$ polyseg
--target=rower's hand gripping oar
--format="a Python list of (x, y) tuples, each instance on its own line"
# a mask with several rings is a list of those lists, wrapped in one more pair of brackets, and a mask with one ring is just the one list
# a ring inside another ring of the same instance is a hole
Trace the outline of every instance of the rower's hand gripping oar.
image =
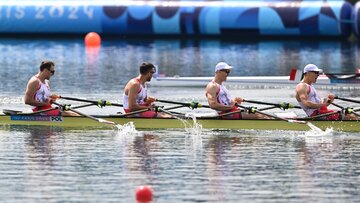
[(104, 100), (100, 100), (98, 101), (83, 99), (70, 97), (58, 96), (58, 98), (63, 99), (75, 101), (91, 103), (100, 107), (109, 106), (116, 106), (123, 107), (123, 105), (121, 104), (114, 103)]
[(288, 119), (277, 116), (267, 113), (260, 111), (255, 107), (248, 107), (237, 104), (235, 105), (246, 110), (246, 112), (251, 113), (257, 113), (270, 117), (281, 120), (286, 121), (292, 123), (307, 124), (307, 122), (305, 121), (301, 121), (292, 119)]
[(202, 105), (201, 103), (197, 102), (186, 103), (182, 102), (169, 101), (169, 100), (156, 99), (157, 102), (159, 102), (171, 104), (184, 105), (182, 106), (188, 107), (192, 109), (200, 108), (204, 107), (205, 108), (210, 108), (210, 106), (206, 105)]
[(67, 111), (71, 111), (76, 113), (80, 115), (96, 121), (98, 122), (107, 124), (112, 125), (116, 125), (116, 123), (114, 122), (99, 118), (97, 118), (93, 116), (86, 114), (76, 110), (75, 109), (70, 107), (70, 105), (63, 105), (56, 102), (54, 102), (52, 103), (60, 107), (62, 110)]

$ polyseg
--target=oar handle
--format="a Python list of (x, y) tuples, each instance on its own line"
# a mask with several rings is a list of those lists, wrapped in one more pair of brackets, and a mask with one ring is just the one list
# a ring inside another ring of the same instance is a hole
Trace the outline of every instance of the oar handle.
[(335, 99), (343, 100), (344, 101), (356, 103), (360, 104), (360, 101), (358, 100), (350, 99), (337, 96), (335, 96)]
[(244, 102), (252, 103), (256, 104), (269, 105), (275, 106), (281, 109), (285, 109), (294, 108), (301, 109), (301, 107), (299, 106), (294, 105), (290, 103), (284, 102), (278, 103), (280, 104), (274, 103), (260, 101), (256, 101), (252, 100), (243, 99)]
[(286, 121), (292, 123), (306, 124), (306, 121), (301, 121), (292, 119), (288, 119), (273, 115), (272, 114), (263, 112), (254, 107), (248, 107), (237, 104), (235, 105), (241, 108), (245, 109), (250, 113), (257, 113), (270, 117), (281, 120)]
[(200, 108), (202, 107), (206, 108), (210, 108), (210, 106), (206, 105), (202, 105), (201, 103), (197, 102), (186, 103), (182, 102), (170, 101), (168, 100), (156, 99), (156, 101), (164, 103), (174, 104), (181, 105), (188, 107), (192, 109)]
[(343, 110), (344, 109), (346, 108), (333, 102), (331, 104)]

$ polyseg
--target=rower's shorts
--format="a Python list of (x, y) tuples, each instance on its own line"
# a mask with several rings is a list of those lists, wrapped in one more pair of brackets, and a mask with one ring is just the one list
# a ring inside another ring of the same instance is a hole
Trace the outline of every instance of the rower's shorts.
[[(53, 110), (48, 111), (41, 113), (39, 113), (39, 115), (52, 116), (59, 116), (61, 115), (61, 111), (60, 113), (59, 109), (55, 109)], [(53, 107), (50, 105), (46, 105), (48, 106), (44, 106), (36, 107), (32, 109), (34, 113), (35, 112), (42, 110), (45, 110)]]
[[(149, 118), (153, 118), (157, 117), (157, 112), (150, 110), (148, 111), (147, 111), (131, 115), (128, 116), (130, 117), (134, 117)], [(130, 113), (132, 112), (128, 109), (124, 109), (125, 113)]]
[[(328, 109), (327, 106), (324, 106), (319, 109), (315, 110), (311, 115), (311, 116), (315, 116), (329, 113), (336, 112), (335, 110)], [(340, 113), (336, 113), (331, 115), (318, 118), (320, 120), (329, 120), (327, 121), (341, 120), (341, 116)]]
[[(238, 119), (242, 119), (241, 112), (237, 112), (239, 113), (229, 114), (231, 115), (227, 115), (220, 117), (223, 119), (230, 119), (234, 120)], [(231, 110), (223, 111), (219, 114), (229, 113), (231, 112), (235, 112), (241, 110), (238, 107), (234, 106)]]

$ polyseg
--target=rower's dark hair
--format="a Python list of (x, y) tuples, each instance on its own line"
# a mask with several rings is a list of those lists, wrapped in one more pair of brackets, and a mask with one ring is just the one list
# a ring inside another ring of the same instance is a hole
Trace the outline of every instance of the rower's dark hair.
[(153, 64), (148, 62), (145, 62), (141, 64), (140, 69), (140, 74), (144, 75), (152, 71), (152, 69), (156, 69), (154, 65)]
[(51, 66), (55, 66), (55, 63), (51, 61), (47, 60), (43, 60), (45, 61), (42, 61), (40, 67), (40, 71), (44, 71), (42, 70), (46, 69), (50, 70), (51, 68)]

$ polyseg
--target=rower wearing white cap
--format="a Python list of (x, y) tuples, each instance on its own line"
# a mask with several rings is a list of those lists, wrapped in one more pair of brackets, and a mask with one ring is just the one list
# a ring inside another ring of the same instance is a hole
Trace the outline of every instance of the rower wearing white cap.
[[(303, 79), (296, 87), (296, 98), (298, 102), (307, 115), (310, 117), (329, 113), (329, 116), (319, 117), (319, 119), (324, 120), (342, 120), (340, 113), (335, 113), (337, 111), (326, 108), (334, 101), (334, 95), (330, 93), (327, 97), (321, 100), (316, 90), (312, 84), (316, 83), (318, 77), (323, 71), (313, 64), (309, 64), (304, 67), (303, 71), (304, 75)], [(354, 115), (348, 114), (343, 118), (344, 120), (355, 119)], [(334, 115), (330, 113), (334, 112)]]
[(236, 105), (241, 103), (243, 99), (239, 97), (232, 99), (229, 92), (226, 88), (222, 83), (226, 80), (230, 72), (233, 67), (224, 62), (219, 62), (215, 68), (215, 75), (213, 81), (209, 82), (206, 88), (206, 96), (210, 107), (215, 110), (220, 114), (228, 113), (232, 112), (239, 111), (239, 113), (235, 113), (227, 115), (222, 117), (225, 119), (265, 119), (269, 117), (256, 113), (251, 113), (251, 114), (244, 112), (240, 113), (239, 109)]

